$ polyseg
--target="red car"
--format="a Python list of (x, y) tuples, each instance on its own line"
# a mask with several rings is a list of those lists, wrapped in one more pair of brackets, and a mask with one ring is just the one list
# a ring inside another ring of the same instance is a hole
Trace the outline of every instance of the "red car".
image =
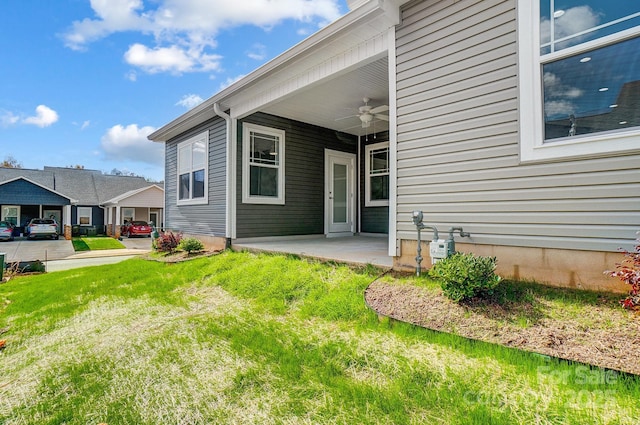
[(152, 227), (145, 221), (136, 221), (138, 220), (125, 223), (121, 228), (121, 235), (128, 237), (137, 236), (143, 236), (150, 237), (152, 232)]

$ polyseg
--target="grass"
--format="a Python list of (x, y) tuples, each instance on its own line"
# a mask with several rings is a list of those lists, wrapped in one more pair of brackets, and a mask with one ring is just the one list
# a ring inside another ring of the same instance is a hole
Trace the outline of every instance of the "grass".
[(122, 249), (126, 247), (119, 241), (113, 238), (109, 237), (72, 237), (72, 243), (73, 247), (76, 252), (95, 250)]
[(363, 291), (380, 273), (374, 268), (353, 269), (301, 260), (290, 256), (226, 252), (221, 255), (174, 264), (132, 259), (118, 264), (16, 278), (0, 286), (0, 331), (8, 346), (0, 352), (0, 424), (146, 424), (169, 423), (196, 424), (535, 424), (636, 424), (640, 419), (636, 403), (640, 396), (639, 378), (552, 359), (377, 318), (363, 303)]

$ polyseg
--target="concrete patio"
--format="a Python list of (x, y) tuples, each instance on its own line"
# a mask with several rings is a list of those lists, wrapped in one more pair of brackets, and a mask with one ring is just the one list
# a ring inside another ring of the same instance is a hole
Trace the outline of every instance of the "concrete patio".
[(387, 253), (388, 237), (355, 236), (328, 238), (321, 236), (309, 236), (307, 237), (297, 237), (288, 239), (266, 240), (238, 240), (232, 244), (233, 249), (240, 250), (262, 251), (293, 254), (321, 259), (356, 264), (370, 264), (381, 267), (392, 268), (393, 260)]

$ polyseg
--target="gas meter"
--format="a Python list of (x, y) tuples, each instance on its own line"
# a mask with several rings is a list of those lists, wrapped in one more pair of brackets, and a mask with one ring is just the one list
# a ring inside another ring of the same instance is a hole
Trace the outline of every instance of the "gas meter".
[(455, 253), (455, 247), (454, 243), (452, 239), (447, 240), (441, 239), (433, 241), (429, 244), (430, 256), (433, 264), (440, 260), (449, 256)]

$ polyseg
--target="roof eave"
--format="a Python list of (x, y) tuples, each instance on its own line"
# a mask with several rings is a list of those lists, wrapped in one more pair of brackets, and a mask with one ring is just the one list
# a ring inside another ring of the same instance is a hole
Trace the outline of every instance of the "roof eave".
[(323, 43), (344, 31), (356, 23), (373, 15), (385, 13), (384, 2), (379, 1), (370, 1), (351, 11), (292, 47), (246, 76), (227, 87), (187, 112), (150, 134), (147, 139), (156, 142), (165, 142), (178, 135), (216, 116), (212, 106), (216, 103), (221, 105), (223, 110), (228, 109), (228, 104), (225, 108), (225, 100), (258, 80), (267, 76), (301, 54)]

